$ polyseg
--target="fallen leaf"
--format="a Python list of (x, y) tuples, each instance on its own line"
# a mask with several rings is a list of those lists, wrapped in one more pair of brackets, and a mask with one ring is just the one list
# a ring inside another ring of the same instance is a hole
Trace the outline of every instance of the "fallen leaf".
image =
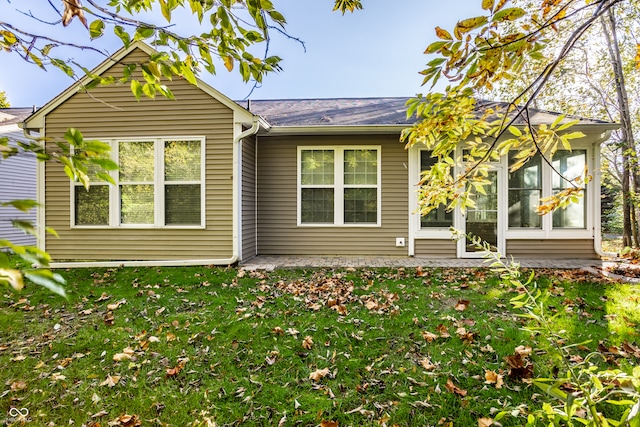
[(465, 390), (461, 389), (454, 384), (451, 378), (448, 378), (445, 387), (448, 391), (454, 394), (458, 394), (459, 396), (463, 396), (463, 397), (467, 395), (467, 390)]
[(462, 311), (466, 310), (471, 301), (467, 300), (462, 300), (462, 299), (458, 301), (454, 308), (458, 311)]
[(174, 333), (170, 332), (169, 331), (166, 335), (166, 338), (167, 342), (175, 341), (177, 338), (177, 337)]
[(338, 422), (332, 421), (322, 420), (320, 424), (321, 427), (337, 427), (339, 426)]
[(306, 336), (303, 341), (302, 343), (302, 347), (308, 350), (309, 350), (313, 347), (313, 343), (314, 344), (311, 336)]
[(423, 331), (422, 334), (423, 338), (428, 342), (430, 343), (437, 339), (438, 337), (439, 336), (428, 331)]
[(111, 304), (109, 304), (107, 305), (107, 309), (110, 311), (116, 310), (118, 308), (122, 305), (126, 304), (127, 303), (126, 299), (123, 299)]
[(104, 410), (102, 410), (98, 412), (92, 415), (91, 414), (91, 418), (99, 418), (104, 416), (108, 414), (108, 411)]
[(102, 386), (106, 385), (111, 388), (117, 385), (121, 378), (121, 376), (117, 375), (107, 375), (107, 378), (101, 384), (100, 382), (100, 386)]
[(450, 336), (450, 335), (446, 326), (442, 324), (441, 324), (436, 327), (436, 331), (439, 333), (441, 338), (449, 338)]
[(66, 376), (58, 373), (54, 373), (51, 375), (51, 379), (55, 381), (62, 381), (66, 379)]
[(493, 419), (489, 418), (482, 418), (478, 419), (478, 427), (489, 427), (493, 425), (494, 423)]
[(179, 358), (176, 365), (172, 368), (166, 368), (167, 377), (173, 377), (178, 375), (186, 365), (186, 363), (190, 360), (187, 358)]
[(431, 361), (429, 358), (425, 357), (419, 361), (419, 363), (425, 370), (430, 371), (434, 370), (437, 368), (436, 367)]
[(497, 389), (503, 388), (502, 387), (504, 383), (503, 379), (503, 375), (497, 373), (493, 371), (487, 370), (485, 370), (485, 383), (488, 384), (494, 384)]
[(104, 321), (106, 325), (111, 326), (114, 324), (115, 318), (113, 314), (113, 312), (109, 311), (105, 314), (104, 319)]
[(111, 298), (107, 293), (103, 292), (100, 297), (95, 301), (98, 302), (104, 301), (110, 298)]
[(272, 329), (272, 333), (275, 335), (284, 335), (284, 331), (281, 327), (277, 326)]
[(330, 372), (329, 368), (325, 368), (323, 369), (319, 369), (311, 373), (310, 372), (309, 378), (313, 381), (318, 382), (321, 380), (330, 373)]
[(16, 391), (25, 389), (27, 386), (26, 382), (24, 381), (15, 381), (11, 383), (10, 387), (11, 391)]

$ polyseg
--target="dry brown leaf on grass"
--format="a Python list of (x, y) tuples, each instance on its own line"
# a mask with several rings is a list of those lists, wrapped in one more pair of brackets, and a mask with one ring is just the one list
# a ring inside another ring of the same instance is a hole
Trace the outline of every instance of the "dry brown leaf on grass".
[(174, 377), (178, 375), (186, 365), (186, 363), (190, 360), (187, 358), (179, 358), (176, 365), (172, 368), (166, 368), (166, 371), (167, 377)]
[(320, 424), (321, 427), (339, 427), (339, 426), (338, 422), (332, 421), (322, 420)]
[(425, 370), (430, 371), (434, 370), (436, 369), (436, 365), (433, 364), (429, 358), (425, 357), (419, 361), (420, 366), (422, 366)]
[(438, 335), (432, 333), (428, 331), (423, 331), (422, 334), (423, 338), (428, 342), (430, 343), (437, 339), (438, 339)]
[(107, 310), (111, 311), (115, 310), (121, 306), (127, 303), (127, 301), (126, 299), (122, 299), (114, 303), (110, 304), (107, 305)]
[(313, 347), (314, 343), (312, 337), (310, 336), (306, 336), (303, 341), (302, 343), (302, 347), (308, 350), (309, 350)]
[(496, 388), (497, 389), (503, 388), (502, 387), (504, 383), (503, 379), (503, 375), (497, 373), (493, 371), (487, 370), (485, 370), (485, 383), (488, 384), (494, 384)]
[(458, 311), (464, 311), (469, 306), (470, 302), (469, 300), (462, 300), (462, 299), (458, 301), (454, 308)]
[(456, 386), (453, 382), (451, 378), (449, 378), (448, 380), (447, 378), (447, 383), (445, 384), (445, 388), (450, 392), (454, 394), (456, 394), (463, 397), (467, 395), (467, 390), (462, 389)]
[(107, 375), (107, 378), (99, 385), (102, 386), (106, 385), (110, 388), (116, 386), (119, 382), (121, 378), (121, 376), (117, 375)]
[(436, 328), (436, 330), (440, 335), (441, 338), (450, 338), (451, 335), (450, 334), (448, 331), (447, 327), (443, 324), (439, 324)]
[(330, 373), (330, 372), (329, 368), (325, 368), (323, 369), (319, 369), (310, 373), (309, 378), (311, 380), (315, 382), (319, 382), (320, 381), (326, 376)]
[(489, 427), (493, 425), (494, 425), (494, 420), (490, 418), (482, 418), (478, 419), (478, 427)]

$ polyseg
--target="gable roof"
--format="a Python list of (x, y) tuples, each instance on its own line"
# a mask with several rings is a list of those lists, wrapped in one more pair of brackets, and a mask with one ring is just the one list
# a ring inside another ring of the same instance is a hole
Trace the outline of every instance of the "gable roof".
[[(82, 90), (84, 86), (92, 80), (89, 76), (85, 75), (70, 86), (26, 119), (20, 126), (31, 129), (39, 129), (43, 127), (45, 116), (72, 96)], [(128, 46), (122, 48), (108, 58), (91, 71), (92, 74), (99, 75), (105, 72), (115, 64), (120, 61), (136, 49), (139, 49), (150, 55), (157, 52), (152, 47), (141, 41), (134, 41)], [(229, 98), (200, 79), (196, 79), (198, 88), (202, 90), (238, 114), (237, 116), (240, 122), (251, 124), (253, 116), (247, 110)]]

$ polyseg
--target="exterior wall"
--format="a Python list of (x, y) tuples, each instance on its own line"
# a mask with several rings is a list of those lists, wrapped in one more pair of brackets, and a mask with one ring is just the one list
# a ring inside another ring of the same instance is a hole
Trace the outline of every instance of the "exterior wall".
[(420, 257), (438, 258), (447, 259), (456, 258), (456, 242), (449, 239), (415, 239), (415, 256)]
[(583, 259), (595, 259), (599, 258), (594, 249), (594, 239), (549, 239), (541, 240), (520, 239), (518, 240), (506, 240), (506, 255), (511, 256), (525, 258)]
[[(177, 79), (166, 83), (175, 96), (175, 100), (166, 99), (159, 95), (155, 100), (144, 98), (137, 102), (127, 85), (113, 85), (91, 89), (91, 95), (77, 93), (45, 116), (46, 137), (61, 137), (69, 126), (80, 130), (86, 139), (129, 137), (194, 136), (206, 136), (205, 171), (206, 200), (203, 207), (206, 211), (205, 229), (129, 228), (71, 228), (70, 184), (61, 166), (49, 161), (46, 166), (45, 191), (45, 222), (59, 233), (60, 239), (46, 236), (46, 248), (55, 261), (70, 260), (188, 260), (222, 258), (230, 258), (232, 254), (232, 166), (233, 112), (208, 94), (183, 80)], [(140, 50), (134, 50), (123, 62), (143, 62), (149, 57)], [(106, 73), (118, 76), (120, 67), (116, 65)]]
[[(395, 237), (408, 237), (408, 195), (407, 154), (397, 135), (377, 136), (280, 136), (260, 137), (258, 143), (258, 255), (406, 255), (408, 248), (395, 248)], [(381, 188), (381, 227), (317, 226), (297, 227), (297, 146), (335, 146), (340, 145), (381, 145)]]
[(244, 140), (242, 144), (242, 233), (241, 240), (242, 248), (241, 259), (245, 261), (255, 256), (257, 252), (256, 231), (257, 220), (256, 213), (256, 136)]
[[(36, 200), (36, 167), (37, 161), (34, 154), (22, 152), (16, 155), (3, 160), (0, 155), (0, 202), (6, 202), (12, 200), (27, 199)], [(36, 224), (36, 212), (35, 208), (26, 213), (11, 207), (0, 207), (0, 239), (6, 239), (17, 245), (36, 245), (35, 237), (13, 227), (11, 220), (24, 220)], [(11, 126), (0, 127), (0, 136), (10, 136), (17, 139), (22, 138), (22, 133), (15, 124)]]

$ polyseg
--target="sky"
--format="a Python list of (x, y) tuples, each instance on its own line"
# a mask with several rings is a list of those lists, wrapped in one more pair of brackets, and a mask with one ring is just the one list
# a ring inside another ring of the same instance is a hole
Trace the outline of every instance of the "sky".
[[(282, 71), (268, 75), (260, 87), (251, 92), (253, 85), (244, 83), (236, 71), (229, 73), (220, 63), (217, 75), (201, 74), (203, 80), (232, 99), (269, 99), (410, 96), (428, 91), (428, 87), (421, 87), (422, 77), (418, 74), (430, 59), (422, 53), (430, 43), (436, 40), (434, 28), (438, 26), (451, 30), (460, 19), (482, 14), (479, 0), (363, 0), (364, 10), (344, 14), (332, 12), (333, 0), (273, 0), (274, 7), (287, 18), (286, 30), (289, 35), (303, 41), (304, 45), (273, 32), (268, 54), (283, 57)], [(12, 107), (42, 106), (72, 84), (73, 80), (51, 65), (44, 71), (14, 53), (0, 52), (0, 91), (5, 91)], [(54, 22), (59, 18), (47, 0), (0, 0), (0, 20), (29, 31), (96, 47), (114, 52), (122, 45), (114, 36), (107, 36), (91, 41), (87, 31), (76, 18), (66, 29), (60, 24), (44, 24), (40, 21)], [(105, 58), (92, 52), (73, 50), (61, 56), (66, 59), (73, 59), (91, 70)], [(178, 16), (174, 31), (184, 34), (194, 27)], [(151, 15), (148, 19), (159, 23), (159, 17)]]

